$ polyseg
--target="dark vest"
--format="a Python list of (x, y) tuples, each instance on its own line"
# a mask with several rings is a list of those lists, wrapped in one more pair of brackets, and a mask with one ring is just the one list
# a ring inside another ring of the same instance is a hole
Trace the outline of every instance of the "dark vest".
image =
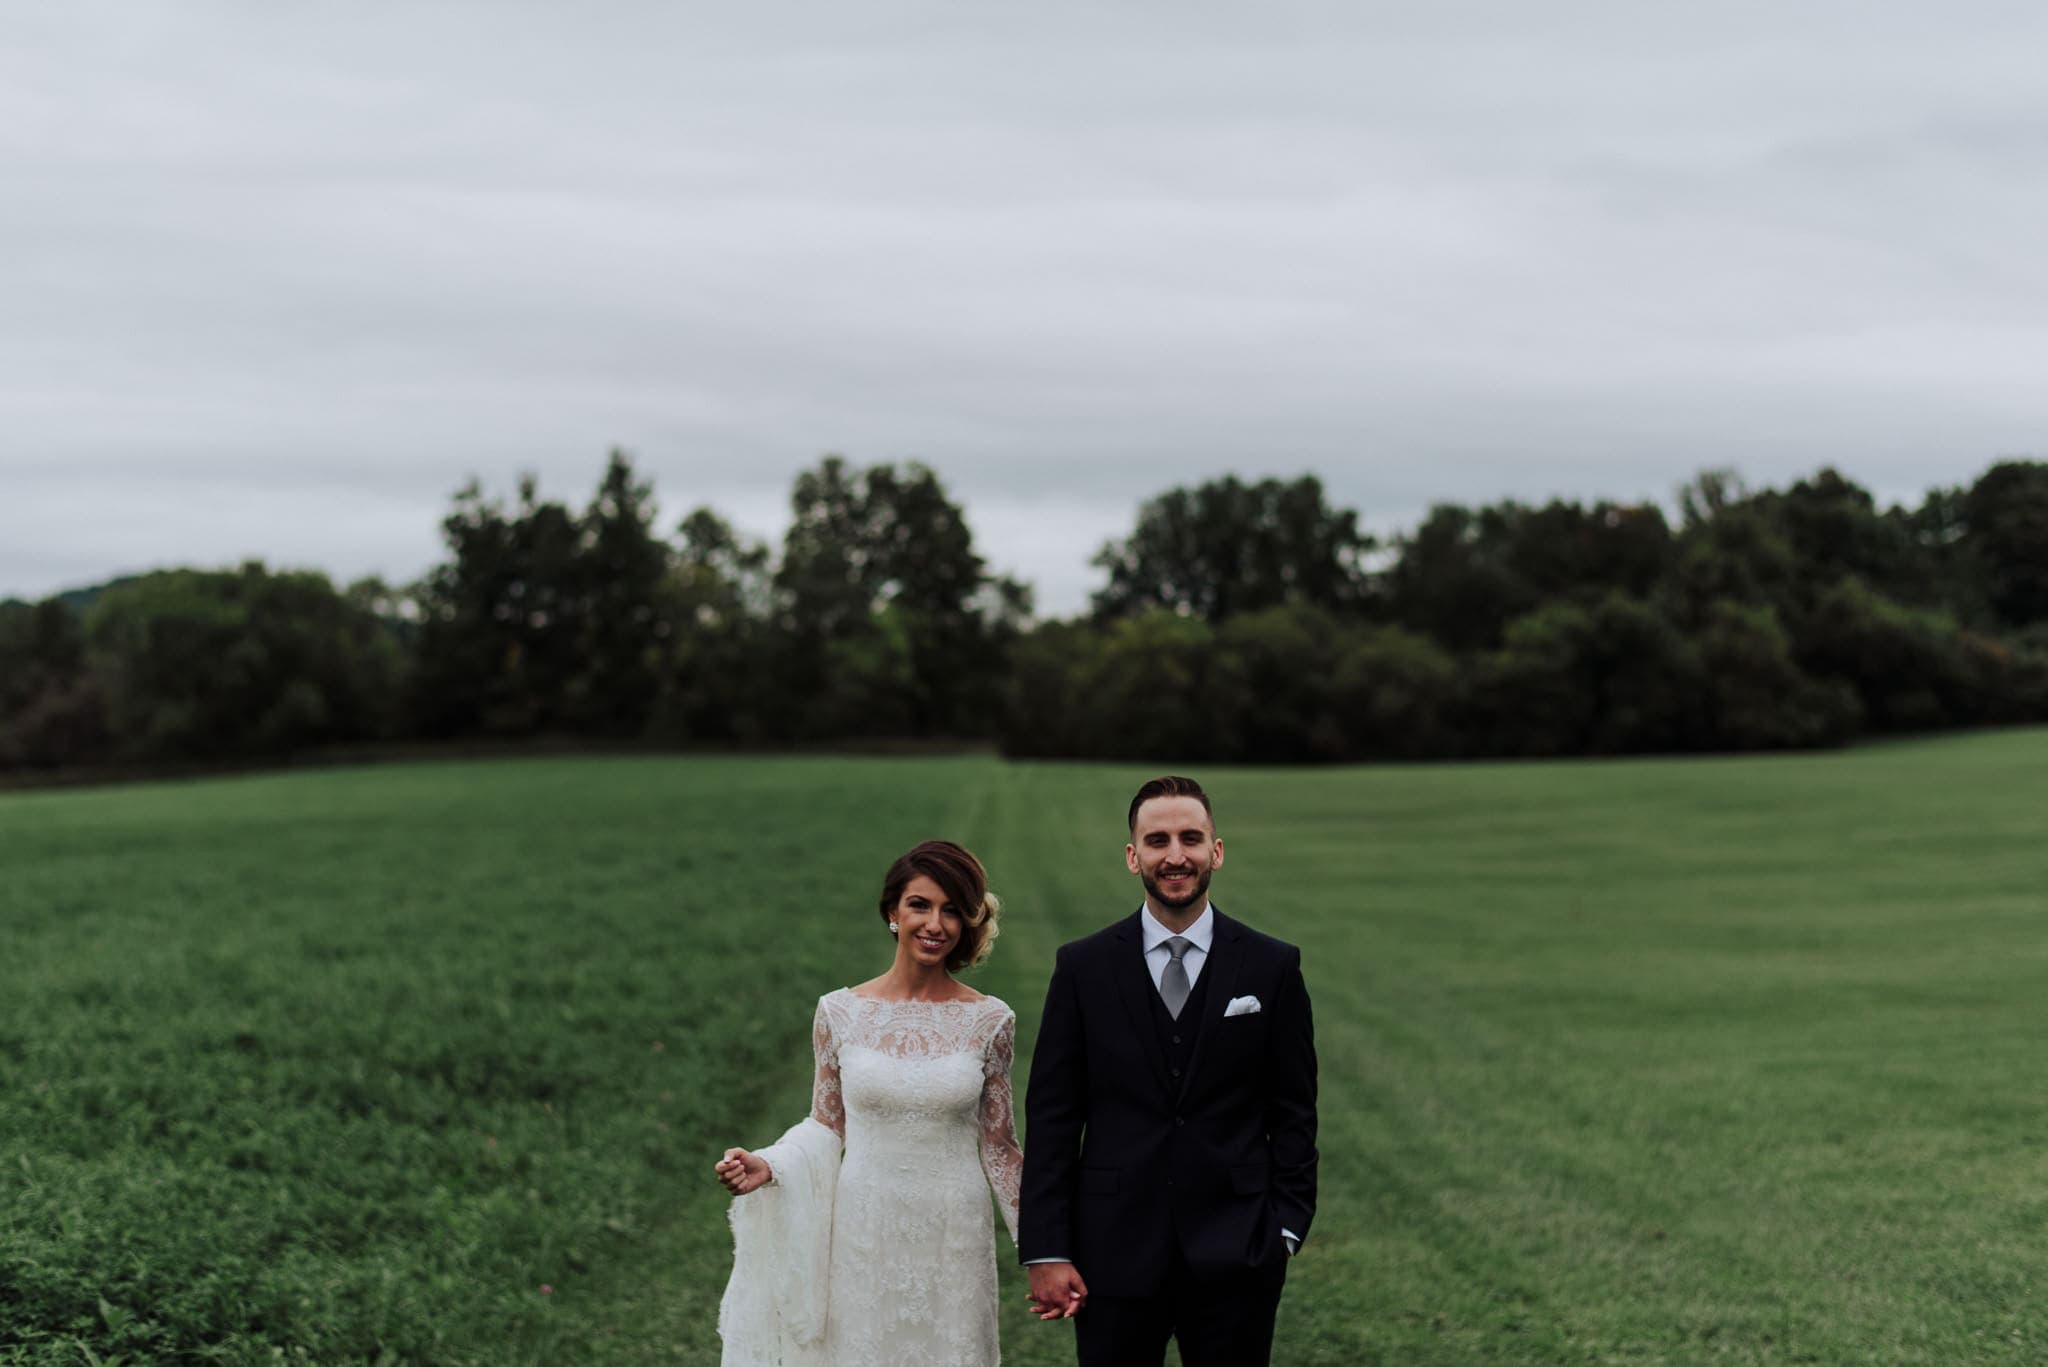
[(1169, 1014), (1156, 989), (1150, 995), (1153, 1021), (1168, 1066), (1170, 1087), (1176, 1096), (1185, 1084), (1187, 1071), (1204, 1015), (1204, 1004), (1215, 976), (1213, 951), (1205, 961), (1177, 1020)]

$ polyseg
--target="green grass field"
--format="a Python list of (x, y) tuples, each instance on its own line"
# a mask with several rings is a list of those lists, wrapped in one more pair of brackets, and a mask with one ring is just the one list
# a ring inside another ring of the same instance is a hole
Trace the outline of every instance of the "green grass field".
[[(982, 852), (1009, 907), (995, 959), (974, 980), (1014, 1004), (1028, 1050), (1053, 947), (1136, 905), (1119, 856), (1132, 767), (919, 760), (626, 758), (414, 765), (0, 797), (0, 1363), (311, 1362), (710, 1364), (729, 1243), (710, 1162), (727, 1143), (765, 1143), (806, 1106), (811, 1001), (887, 961), (872, 901), (883, 864), (911, 840), (943, 833)], [(1213, 891), (1220, 905), (1304, 947), (1323, 1068), (1323, 1201), (1281, 1310), (1279, 1364), (1606, 1362), (1966, 1363), (2048, 1361), (2048, 839), (2048, 732), (2030, 730), (1788, 758), (1207, 773), (1230, 858)], [(1026, 1319), (1015, 1269), (1006, 1270), (1003, 1335), (1010, 1363), (1071, 1363), (1070, 1333)]]

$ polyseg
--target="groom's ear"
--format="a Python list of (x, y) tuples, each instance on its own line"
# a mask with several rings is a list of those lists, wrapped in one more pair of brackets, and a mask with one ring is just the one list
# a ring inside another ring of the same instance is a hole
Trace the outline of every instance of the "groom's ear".
[(1224, 847), (1222, 839), (1218, 836), (1212, 839), (1213, 851), (1212, 868), (1221, 867), (1224, 862)]
[(1141, 872), (1136, 850), (1135, 843), (1127, 843), (1126, 850), (1126, 865), (1129, 872), (1135, 875)]

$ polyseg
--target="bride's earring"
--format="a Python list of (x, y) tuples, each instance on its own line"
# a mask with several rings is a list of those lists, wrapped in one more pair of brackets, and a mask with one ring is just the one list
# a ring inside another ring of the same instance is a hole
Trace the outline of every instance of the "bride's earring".
[(892, 921), (888, 923), (889, 932), (893, 935), (898, 933), (899, 926), (897, 922)]

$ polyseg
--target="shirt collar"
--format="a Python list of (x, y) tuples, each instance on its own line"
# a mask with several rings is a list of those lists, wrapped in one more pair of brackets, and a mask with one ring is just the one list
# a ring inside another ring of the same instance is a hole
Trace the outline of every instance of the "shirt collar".
[[(1206, 954), (1210, 949), (1214, 932), (1213, 907), (1205, 901), (1202, 913), (1181, 935), (1190, 942), (1191, 947)], [(1167, 940), (1173, 934), (1154, 917), (1148, 904), (1141, 907), (1140, 924), (1143, 937), (1143, 951), (1148, 954)]]

